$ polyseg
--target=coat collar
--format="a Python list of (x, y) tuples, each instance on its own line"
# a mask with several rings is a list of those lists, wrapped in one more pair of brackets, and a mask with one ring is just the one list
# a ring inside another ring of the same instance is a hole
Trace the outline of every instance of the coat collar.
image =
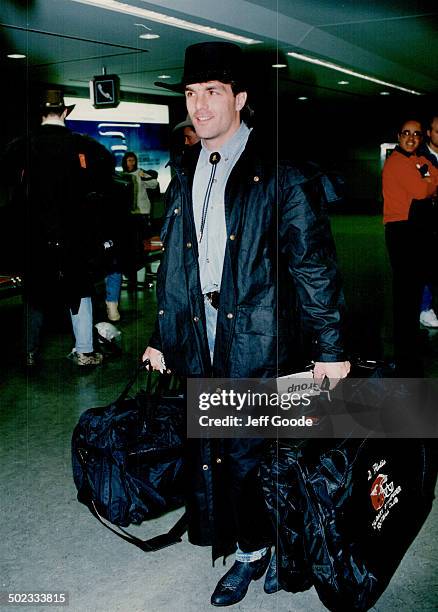
[[(250, 134), (245, 148), (242, 154), (236, 163), (235, 168), (238, 167), (240, 172), (246, 172), (252, 176), (256, 173), (261, 178), (263, 167), (262, 159), (263, 155), (262, 150), (259, 146), (254, 129)], [(198, 143), (189, 149), (179, 158), (173, 159), (170, 163), (178, 174), (184, 174), (193, 179), (201, 149), (201, 144)]]

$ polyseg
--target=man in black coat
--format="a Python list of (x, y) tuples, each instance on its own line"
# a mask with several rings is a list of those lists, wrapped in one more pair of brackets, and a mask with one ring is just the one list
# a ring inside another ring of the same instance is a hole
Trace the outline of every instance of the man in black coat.
[[(289, 333), (294, 306), (292, 286), (297, 294), (304, 326), (311, 335), (315, 361), (315, 377), (319, 380), (326, 376), (334, 383), (348, 374), (349, 364), (345, 359), (340, 330), (342, 297), (336, 265), (334, 247), (327, 218), (323, 210), (325, 199), (321, 173), (313, 167), (297, 168), (288, 163), (267, 159), (253, 132), (240, 117), (248, 111), (241, 48), (229, 43), (200, 43), (186, 49), (183, 82), (177, 87), (185, 92), (188, 113), (202, 142), (190, 148), (168, 189), (166, 213), (162, 234), (164, 251), (157, 282), (158, 317), (155, 331), (143, 356), (157, 370), (169, 369), (189, 377), (267, 378), (286, 371), (294, 352)], [(235, 439), (189, 440), (187, 470), (190, 481), (186, 504), (189, 526), (189, 538), (192, 543), (212, 545), (213, 559), (237, 551), (235, 562), (216, 587), (210, 602), (216, 606), (228, 606), (243, 599), (251, 582), (261, 577), (269, 565), (271, 545), (275, 539), (266, 511), (258, 473), (263, 440)], [(276, 569), (271, 565), (265, 590), (271, 592)]]
[(42, 123), (29, 137), (18, 138), (9, 145), (3, 157), (2, 170), (9, 185), (11, 204), (24, 227), (22, 247), (26, 328), (25, 337), (28, 367), (34, 365), (40, 348), (40, 338), (44, 310), (57, 299), (67, 306), (70, 313), (75, 340), (72, 357), (78, 366), (93, 366), (102, 363), (102, 355), (93, 350), (93, 322), (91, 297), (93, 293), (95, 265), (99, 252), (104, 249), (103, 242), (111, 237), (102, 234), (107, 216), (104, 194), (111, 188), (113, 165), (111, 154), (95, 140), (72, 132), (65, 126), (65, 119), (75, 106), (66, 107), (60, 90), (45, 91), (41, 106)]

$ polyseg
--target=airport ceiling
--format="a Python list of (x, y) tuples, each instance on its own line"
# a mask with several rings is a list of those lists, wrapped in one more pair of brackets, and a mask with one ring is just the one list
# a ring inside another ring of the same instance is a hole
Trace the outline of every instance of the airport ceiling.
[[(107, 72), (120, 75), (122, 90), (146, 94), (175, 95), (153, 85), (163, 75), (168, 75), (167, 83), (177, 83), (181, 78), (185, 47), (196, 42), (221, 39), (194, 30), (194, 25), (185, 29), (133, 14), (137, 8), (184, 20), (196, 25), (208, 26), (261, 41), (255, 44), (240, 44), (251, 57), (252, 68), (264, 76), (269, 69), (280, 90), (293, 96), (317, 99), (343, 99), (347, 96), (360, 97), (378, 97), (383, 90), (395, 96), (413, 95), (390, 87), (297, 59), (286, 54), (293, 52), (330, 62), (359, 73), (424, 94), (438, 94), (438, 10), (436, 0), (258, 0), (1, 0), (0, 33), (1, 48), (0, 67), (4, 74), (18, 73), (35, 82), (59, 84), (71, 88), (87, 87), (91, 77)], [(26, 54), (25, 59), (11, 59), (6, 56), (12, 53)], [(148, 39), (139, 38), (140, 34), (157, 34), (160, 38)], [(285, 68), (271, 68), (278, 63), (286, 64)]]

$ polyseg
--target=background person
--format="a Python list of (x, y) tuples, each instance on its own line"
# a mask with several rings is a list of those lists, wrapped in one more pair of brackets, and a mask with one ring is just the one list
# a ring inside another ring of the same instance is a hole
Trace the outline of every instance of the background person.
[(425, 232), (409, 219), (413, 200), (423, 200), (435, 194), (438, 183), (438, 173), (424, 157), (415, 155), (422, 140), (422, 127), (420, 121), (412, 118), (403, 123), (398, 131), (398, 144), (384, 164), (382, 175), (382, 183), (384, 203), (384, 219), (386, 244), (392, 269), (394, 355), (399, 374), (403, 376), (422, 376), (423, 372), (418, 317), (423, 289), (429, 279), (426, 265), (429, 245)]
[[(416, 153), (426, 158), (434, 167), (438, 169), (438, 115), (432, 115), (427, 122), (428, 127), (426, 131), (427, 139), (422, 141)], [(438, 328), (438, 319), (433, 308), (433, 297), (432, 286), (428, 284), (425, 287), (423, 292), (420, 316), (420, 322), (423, 326), (431, 328)], [(435, 242), (438, 236), (433, 235), (431, 239)], [(433, 221), (438, 227), (438, 217)]]
[[(130, 266), (131, 269), (127, 271), (128, 283), (128, 289), (134, 289), (137, 285), (137, 269), (141, 267), (140, 263), (143, 261), (143, 240), (150, 236), (151, 228), (151, 202), (148, 191), (154, 194), (159, 186), (157, 178), (150, 175), (138, 167), (138, 159), (136, 153), (127, 150), (122, 159), (123, 176), (132, 178), (133, 184), (133, 206), (132, 211), (134, 252)], [(110, 306), (116, 317), (120, 315), (115, 311), (114, 302)], [(120, 277), (120, 287), (121, 285), (121, 275)], [(109, 320), (119, 320), (117, 318)]]
[(28, 366), (33, 366), (41, 347), (41, 332), (45, 310), (59, 300), (68, 307), (76, 343), (71, 356), (78, 366), (99, 365), (102, 361), (102, 355), (93, 351), (93, 314), (91, 297), (94, 291), (95, 261), (108, 238), (101, 222), (105, 207), (105, 195), (110, 188), (113, 162), (110, 153), (95, 140), (72, 132), (65, 125), (65, 119), (75, 106), (66, 107), (61, 90), (48, 90), (44, 94), (41, 106), (42, 123), (29, 137), (17, 139), (9, 145), (4, 155), (2, 164), (5, 178), (9, 185), (14, 208), (21, 212), (24, 219), (24, 264), (25, 340)]

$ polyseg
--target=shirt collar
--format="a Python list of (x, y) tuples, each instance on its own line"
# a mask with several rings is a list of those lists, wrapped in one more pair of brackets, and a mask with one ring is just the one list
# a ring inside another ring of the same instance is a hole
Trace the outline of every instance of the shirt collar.
[[(235, 153), (239, 150), (241, 146), (247, 139), (251, 130), (246, 124), (242, 121), (238, 129), (222, 146), (221, 148), (217, 150), (221, 156), (221, 160), (227, 161), (228, 159), (232, 159)], [(202, 146), (199, 163), (203, 166), (208, 164), (210, 155), (213, 151), (207, 148), (203, 140), (201, 140), (201, 146)]]
[(435, 155), (433, 156), (438, 157), (438, 152), (436, 152), (431, 148), (429, 144), (427, 146), (428, 151), (429, 149), (430, 154)]
[(394, 150), (395, 150), (400, 153), (404, 156), (406, 157), (410, 157), (414, 155), (414, 152), (408, 152), (403, 149), (398, 145), (397, 144)]
[(58, 118), (46, 118), (42, 123), (41, 125), (56, 125), (64, 127), (66, 127), (64, 122), (62, 119)]

